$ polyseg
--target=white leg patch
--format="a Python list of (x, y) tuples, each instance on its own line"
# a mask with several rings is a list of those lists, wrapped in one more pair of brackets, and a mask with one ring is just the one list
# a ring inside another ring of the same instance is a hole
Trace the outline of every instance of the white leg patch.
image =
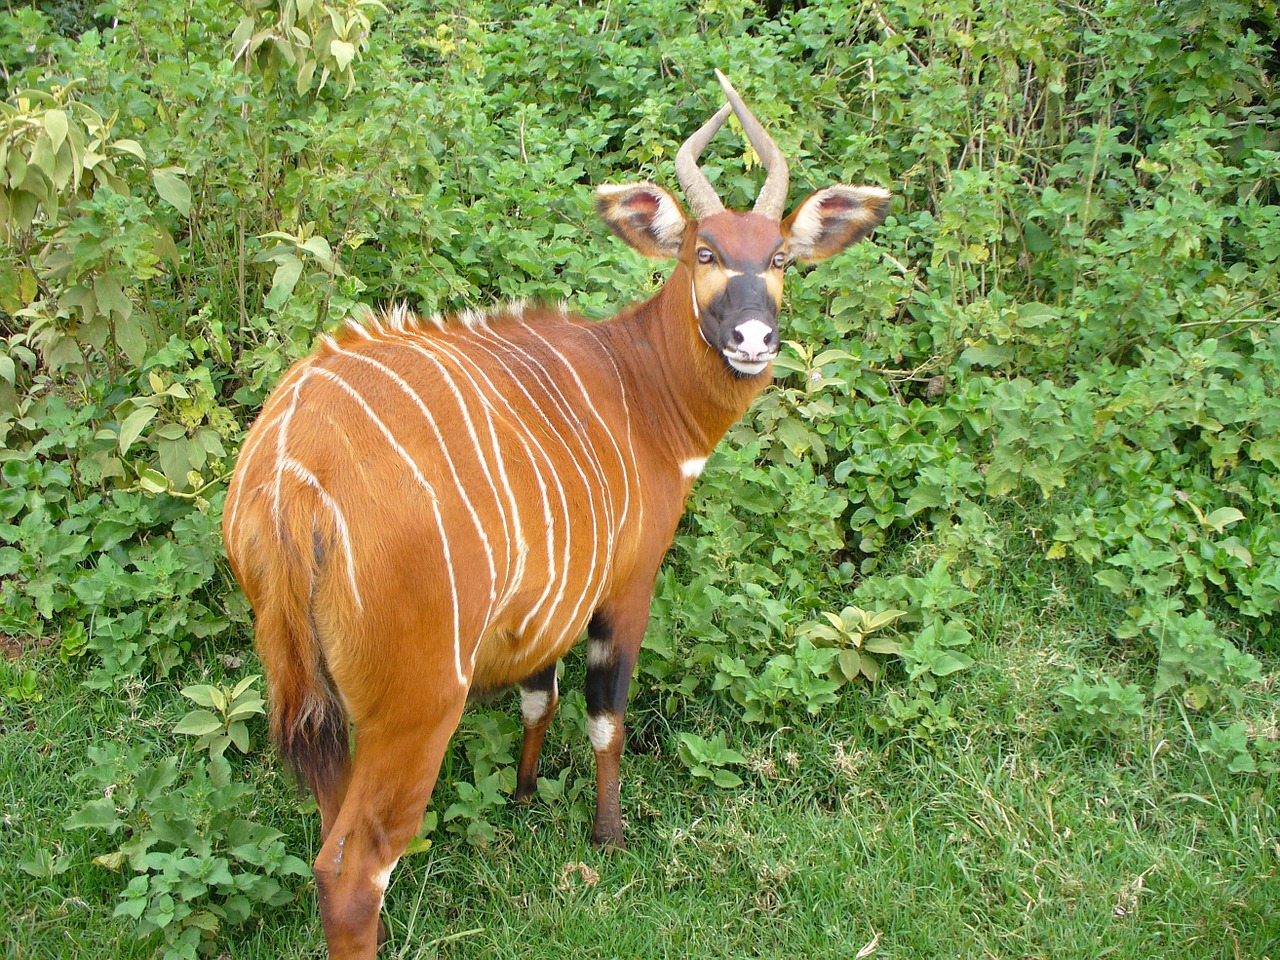
[(599, 668), (607, 666), (613, 661), (613, 647), (609, 642), (592, 639), (588, 641), (587, 654), (587, 664), (589, 668)]
[(548, 691), (542, 690), (527, 690), (521, 689), (521, 716), (526, 726), (532, 726), (537, 724), (546, 716), (550, 703), (550, 695)]
[(380, 892), (385, 892), (389, 884), (390, 878), (395, 868), (398, 864), (398, 858), (393, 861), (383, 870), (374, 875), (370, 880)]
[(707, 457), (695, 457), (683, 461), (680, 465), (680, 470), (683, 476), (693, 479), (698, 477), (704, 468), (707, 460)]
[(614, 717), (607, 715), (589, 716), (587, 724), (588, 736), (594, 750), (599, 751), (604, 751), (613, 743), (617, 728)]

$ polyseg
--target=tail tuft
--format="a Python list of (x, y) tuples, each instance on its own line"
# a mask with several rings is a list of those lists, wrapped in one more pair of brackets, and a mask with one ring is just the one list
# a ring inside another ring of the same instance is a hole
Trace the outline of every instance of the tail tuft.
[(350, 746), (346, 713), (329, 683), (321, 663), (315, 684), (292, 717), (284, 717), (284, 710), (272, 714), (272, 738), (281, 757), (299, 781), (306, 784), (315, 796), (330, 795), (338, 788), (348, 766)]

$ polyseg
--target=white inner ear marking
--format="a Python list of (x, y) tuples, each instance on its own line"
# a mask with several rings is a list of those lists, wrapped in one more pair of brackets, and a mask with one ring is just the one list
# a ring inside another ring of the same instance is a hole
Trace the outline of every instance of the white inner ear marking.
[(616, 725), (614, 719), (608, 715), (589, 716), (587, 724), (589, 739), (594, 750), (604, 752), (613, 742), (616, 731)]
[(680, 470), (682, 475), (688, 478), (697, 478), (702, 471), (706, 463), (707, 457), (695, 457), (683, 461), (680, 465)]
[(792, 245), (798, 256), (806, 256), (812, 249), (823, 229), (820, 194), (814, 194), (803, 203), (792, 224), (791, 235)]
[(686, 222), (681, 210), (677, 207), (673, 201), (664, 194), (659, 194), (658, 208), (652, 219), (652, 227), (655, 235), (663, 245), (678, 247), (683, 234)]

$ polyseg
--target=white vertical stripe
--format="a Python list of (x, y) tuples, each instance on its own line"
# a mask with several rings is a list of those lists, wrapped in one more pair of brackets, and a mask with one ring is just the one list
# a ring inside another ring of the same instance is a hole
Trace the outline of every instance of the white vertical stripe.
[(228, 553), (233, 553), (232, 539), (238, 539), (238, 515), (240, 506), (245, 494), (244, 485), (250, 482), (249, 464), (253, 461), (259, 448), (263, 446), (272, 428), (279, 426), (279, 416), (275, 413), (276, 397), (283, 398), (289, 390), (297, 388), (299, 380), (306, 376), (312, 359), (308, 358), (290, 369), (279, 384), (246, 439), (240, 453), (224, 507), (229, 514), (227, 525), (228, 541), (226, 545)]
[[(502, 388), (496, 385), (488, 373), (459, 342), (459, 338), (433, 339), (430, 344), (441, 356), (446, 356), (456, 364), (459, 372), (471, 382), (475, 396), (483, 403), (490, 421), (490, 429), (493, 434), (492, 419), (495, 414), (508, 429), (517, 430), (513, 435), (524, 451), (538, 487), (543, 510), (543, 528), (545, 535), (548, 569), (546, 583), (539, 599), (529, 609), (521, 630), (549, 598), (556, 575), (555, 526), (552, 517), (547, 483), (538, 464), (535, 448), (550, 470), (551, 481), (555, 485), (562, 508), (567, 511), (567, 502), (553, 463), (519, 410), (513, 405)], [(504, 416), (494, 403), (492, 397), (501, 400), (509, 415)], [(566, 534), (563, 563), (568, 567), (569, 543)], [(520, 579), (512, 590), (518, 590), (523, 584), (524, 564), (519, 571)], [(471, 656), (474, 665), (478, 644)], [(495, 448), (499, 444), (494, 433)], [(520, 509), (515, 505), (517, 518)], [(508, 376), (513, 376), (504, 366)], [(469, 339), (467, 346), (474, 345)]]
[(295, 476), (314, 489), (319, 495), (322, 501), (332, 514), (340, 536), (345, 556), (347, 574), (357, 610), (364, 609), (358, 585), (354, 562), (354, 557), (348, 525), (344, 515), (337, 502), (323, 487), (316, 476), (301, 463), (292, 457), (286, 457), (284, 466)]
[[(422, 337), (411, 334), (391, 342), (401, 347), (410, 349), (433, 365), (452, 394), (459, 408), (463, 423), (475, 449), (479, 465), (485, 477), (502, 521), (508, 545), (505, 578), (506, 589), (500, 602), (500, 606), (504, 604), (523, 576), (528, 550), (520, 520), (519, 512), (505, 465), (505, 456), (495, 430), (492, 405), (485, 400), (484, 393), (476, 382), (465, 370), (459, 369), (458, 373), (469, 381), (470, 395), (484, 410), (492, 460), (496, 464), (498, 477), (504, 491), (509, 511), (504, 509), (488, 463), (483, 455), (481, 442), (467, 405), (466, 396), (447, 365), (434, 353), (424, 347)], [(439, 341), (429, 340), (433, 347), (440, 348)], [(511, 570), (513, 554), (515, 570)]]
[[(493, 394), (502, 400), (531, 443), (537, 447), (549, 469), (550, 477), (556, 488), (565, 522), (562, 558), (562, 575), (557, 579), (553, 562), (554, 554), (554, 522), (550, 514), (549, 501), (544, 498), (544, 518), (547, 528), (548, 561), (552, 564), (544, 590), (537, 603), (531, 606), (525, 617), (515, 630), (522, 635), (542, 608), (558, 580), (560, 587), (544, 620), (544, 630), (550, 625), (566, 588), (571, 557), (570, 522), (567, 499), (554, 462), (537, 438), (527, 419), (531, 411), (518, 411), (503, 390), (494, 386), (488, 375), (478, 369), (493, 389)], [(536, 412), (542, 410), (525, 388), (520, 379), (506, 361), (507, 354), (494, 350), (477, 336), (467, 338), (466, 345), (485, 352), (506, 375), (511, 385), (522, 393)], [(541, 472), (531, 458), (534, 475), (545, 488)], [(551, 434), (563, 444), (563, 440), (553, 430)], [(472, 362), (470, 351), (466, 351), (468, 363)]]
[[(529, 379), (539, 384), (565, 424), (572, 432), (574, 419), (572, 409), (562, 402), (563, 395), (547, 370), (516, 344), (495, 334), (490, 330), (484, 330), (475, 345), (485, 350), (498, 363), (506, 369), (517, 389), (528, 399), (534, 410), (546, 413), (546, 408), (535, 400), (506, 362), (508, 357), (520, 364), (529, 374)], [(592, 553), (591, 566), (578, 601), (565, 629), (571, 629), (580, 617), (582, 606), (588, 598), (588, 592), (595, 581), (595, 573), (601, 548), (593, 487), (564, 435), (559, 431), (551, 429), (550, 433), (564, 449), (582, 482), (582, 487), (588, 498), (592, 527)], [(571, 560), (569, 542), (572, 520), (562, 494), (565, 535), (564, 575), (560, 579), (559, 586), (546, 619), (546, 624), (550, 626), (564, 599), (569, 583), (569, 567)], [(489, 349), (488, 340), (496, 340), (504, 349)], [(523, 631), (532, 618), (532, 612), (518, 629)], [(600, 580), (597, 593), (604, 584)]]
[(461, 653), (461, 624), (457, 585), (447, 530), (442, 517), (437, 496), (416, 462), (397, 440), (386, 425), (358, 392), (340, 376), (327, 368), (316, 366), (314, 372), (336, 384), (353, 399), (382, 434), (385, 440), (407, 465), (415, 479), (427, 494), (440, 534), (444, 561), (446, 565), (452, 603), (455, 665), (458, 681), (464, 687), (468, 685), (468, 679), (462, 668)]
[[(614, 437), (614, 430), (605, 420), (594, 403), (587, 388), (578, 375), (572, 364), (541, 334), (527, 324), (521, 324), (529, 333), (541, 341), (559, 358), (569, 372), (582, 395), (583, 400), (601, 428), (613, 449), (618, 461), (624, 483), (622, 517), (626, 517), (630, 506), (631, 478), (624, 462), (622, 452)], [(609, 533), (610, 557), (612, 558), (615, 535), (622, 521), (615, 515)]]
[(342, 356), (368, 364), (390, 379), (410, 398), (425, 419), (442, 453), (458, 493), (470, 517), (481, 542), (486, 557), (490, 580), (490, 602), (487, 617), (492, 616), (496, 601), (497, 574), (492, 547), (489, 537), (473, 504), (468, 498), (447, 443), (433, 415), (420, 396), (397, 372), (379, 361), (362, 353), (344, 351), (335, 346), (335, 350)]
[[(631, 471), (629, 476), (635, 479), (639, 488), (640, 470), (636, 454), (630, 412), (630, 404), (625, 380), (608, 342), (602, 337), (599, 329), (593, 325), (587, 324), (581, 328), (590, 334), (600, 347), (602, 352), (612, 367), (618, 382), (620, 400), (623, 411), (626, 429), (627, 445), (631, 463)], [(635, 523), (636, 529), (643, 529), (644, 522), (643, 497), (637, 496), (639, 515)], [(624, 509), (624, 523), (628, 514)]]
[(312, 371), (310, 365), (295, 382), (289, 404), (280, 418), (276, 442), (276, 465), (273, 485), (272, 506), (272, 517), (279, 530), (282, 522), (281, 511), (281, 489), (287, 450), (288, 429), (297, 408), (301, 388), (305, 383)]

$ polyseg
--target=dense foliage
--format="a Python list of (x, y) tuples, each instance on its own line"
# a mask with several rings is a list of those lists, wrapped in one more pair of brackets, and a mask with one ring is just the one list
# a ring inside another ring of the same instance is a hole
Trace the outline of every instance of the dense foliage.
[[(175, 956), (193, 956), (261, 905), (284, 902), (306, 869), (254, 815), (249, 721), (259, 712), (247, 608), (225, 565), (218, 532), (223, 494), (243, 433), (283, 369), (359, 305), (406, 301), (428, 312), (517, 297), (560, 300), (595, 318), (653, 290), (664, 274), (607, 237), (591, 216), (592, 185), (644, 177), (671, 184), (674, 147), (719, 104), (710, 68), (723, 67), (791, 158), (794, 194), (835, 181), (890, 186), (894, 212), (873, 241), (788, 282), (788, 346), (773, 387), (711, 460), (660, 580), (638, 686), (641, 708), (685, 726), (677, 752), (693, 776), (736, 786), (745, 762), (707, 713), (778, 726), (823, 713), (860, 684), (873, 683), (869, 721), (883, 735), (932, 739), (965, 725), (947, 691), (976, 661), (975, 595), (1011, 576), (1011, 540), (1039, 559), (1045, 605), (1073, 602), (1058, 580), (1093, 593), (1099, 618), (1055, 675), (1053, 736), (1103, 742), (1144, 724), (1225, 777), (1275, 773), (1276, 726), (1249, 708), (1250, 691), (1273, 673), (1280, 579), (1280, 103), (1275, 2), (813, 0), (809, 3), (649, 0), (595, 4), (346, 0), (71, 0), (0, 13), (0, 631), (31, 655), (0, 663), (4, 712), (34, 709), (47, 670), (70, 671), (92, 692), (167, 680), (194, 699), (163, 756), (109, 743), (83, 758), (81, 804), (64, 829), (91, 831), (100, 865), (122, 871), (119, 908)], [(516, 720), (497, 708), (470, 713), (426, 827), (486, 842), (512, 785)], [(742, 140), (721, 135), (705, 166), (728, 203), (747, 203), (760, 180)], [(559, 778), (543, 788), (584, 818), (589, 780)], [(67, 865), (36, 856), (27, 873), (53, 877)], [(560, 722), (583, 723), (572, 699)]]

